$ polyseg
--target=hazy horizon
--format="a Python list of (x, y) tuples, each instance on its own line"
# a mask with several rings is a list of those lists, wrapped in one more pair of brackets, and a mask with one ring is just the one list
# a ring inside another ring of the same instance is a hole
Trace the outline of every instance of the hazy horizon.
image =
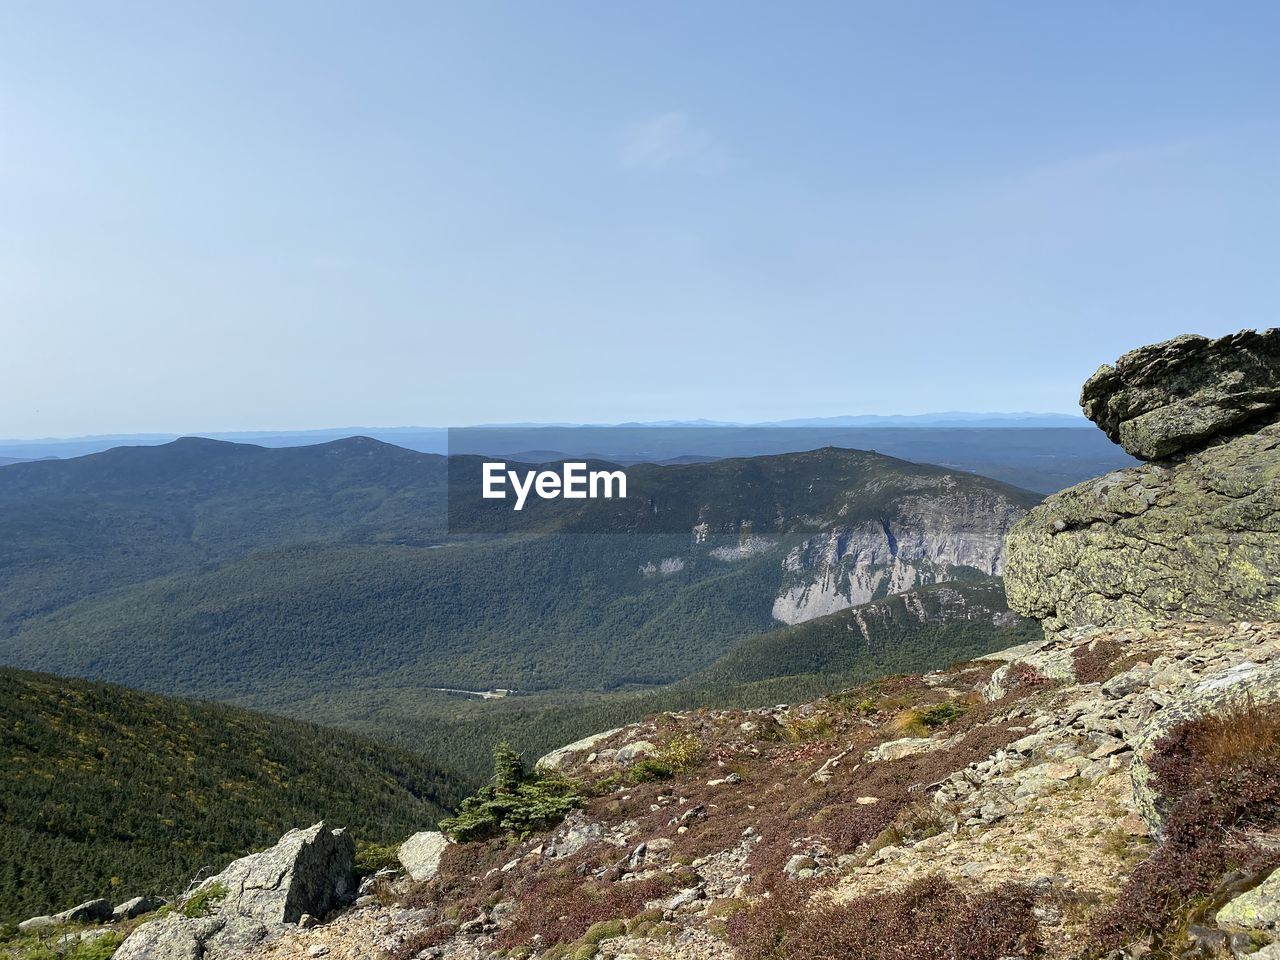
[(971, 420), (1001, 421), (1015, 423), (1020, 420), (1050, 420), (1075, 421), (1075, 426), (1086, 427), (1092, 426), (1082, 414), (1045, 411), (976, 411), (944, 410), (918, 414), (849, 414), (795, 418), (784, 421), (724, 421), (694, 418), (659, 421), (623, 421), (612, 423), (581, 421), (542, 422), (522, 421), (450, 425), (436, 424), (354, 424), (314, 427), (283, 427), (239, 430), (229, 429), (170, 431), (122, 430), (99, 433), (55, 436), (0, 437), (0, 445), (50, 443), (119, 438), (251, 436), (255, 435), (276, 436), (339, 433), (356, 436), (359, 431), (395, 432), (400, 431), (446, 431), (455, 429), (518, 428), (621, 428), (637, 426), (783, 427), (798, 425), (819, 425), (832, 421), (874, 421), (857, 425), (873, 428), (879, 422), (897, 421), (959, 423)]

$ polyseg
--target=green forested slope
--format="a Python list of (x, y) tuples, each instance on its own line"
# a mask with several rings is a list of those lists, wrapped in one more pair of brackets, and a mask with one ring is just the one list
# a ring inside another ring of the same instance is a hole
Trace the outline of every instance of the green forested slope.
[(460, 779), (410, 753), (352, 734), (230, 707), (143, 694), (109, 685), (0, 668), (0, 921), (61, 909), (98, 895), (121, 900), (137, 894), (178, 892), (201, 867), (220, 869), (232, 857), (273, 843), (285, 830), (324, 819), (349, 827), (358, 840), (393, 842), (430, 825), (465, 792)]
[(563, 536), (454, 546), (433, 550), (381, 545), (315, 544), (259, 552), (209, 571), (167, 578), (82, 604), (27, 626), (17, 637), (0, 641), (0, 657), (17, 666), (106, 679), (145, 689), (225, 699), (251, 698), (259, 706), (276, 707), (319, 693), (345, 691), (360, 683), (536, 690), (669, 683), (705, 666), (741, 639), (770, 625), (770, 603), (781, 573), (777, 556), (730, 564), (703, 557), (672, 577), (645, 577), (639, 567), (676, 547), (664, 538)]
[(24, 623), (83, 599), (176, 572), (199, 571), (264, 548), (311, 541), (425, 544), (437, 542), (444, 528), (445, 458), (408, 451), (360, 437), (317, 446), (269, 450), (249, 445), (190, 439), (155, 447), (120, 448), (72, 460), (24, 463), (0, 473), (0, 639), (19, 630)]
[(506, 738), (531, 758), (588, 734), (637, 720), (652, 712), (715, 706), (755, 706), (809, 699), (887, 675), (926, 672), (1042, 637), (1037, 623), (1009, 614), (999, 581), (934, 585), (793, 626), (771, 630), (746, 639), (705, 670), (660, 689), (611, 692), (553, 692), (494, 701), (473, 701), (426, 691), (411, 684), (382, 684), (376, 691), (355, 689), (291, 706), (300, 715), (327, 722), (339, 716), (344, 724), (398, 740), (478, 779), (488, 774), (492, 745)]
[[(478, 736), (514, 732), (530, 745), (554, 746), (564, 734), (623, 709), (632, 711), (646, 689), (659, 699), (675, 695), (666, 689), (715, 664), (748, 638), (773, 631), (772, 604), (786, 575), (783, 560), (792, 546), (815, 532), (861, 522), (886, 526), (929, 501), (941, 517), (981, 525), (993, 504), (1007, 514), (1038, 498), (984, 478), (859, 451), (834, 449), (696, 464), (631, 467), (629, 501), (549, 501), (521, 516), (492, 501), (459, 508), (457, 490), (478, 490), (478, 458), (456, 460), (450, 477), (444, 459), (358, 438), (310, 447), (274, 449), (204, 440), (114, 450), (74, 460), (16, 465), (0, 472), (0, 664), (115, 682), (161, 693), (203, 697), (390, 737), (450, 767), (481, 774), (490, 744)], [(865, 648), (816, 647), (803, 628), (722, 663), (697, 683), (751, 697), (813, 681), (794, 678), (822, 671), (834, 676), (939, 665), (992, 639), (967, 627), (918, 634), (905, 621)], [(435, 692), (434, 687), (519, 690), (510, 702), (473, 703)], [(445, 492), (452, 491), (454, 530), (446, 529)]]
[(703, 687), (729, 686), (800, 675), (865, 673), (871, 665), (881, 672), (903, 673), (931, 669), (1043, 636), (1038, 623), (1009, 613), (1001, 582), (991, 579), (979, 582), (954, 582), (930, 585), (796, 625), (775, 630), (749, 638), (688, 682)]
[[(521, 517), (500, 504), (501, 531), (477, 536), (445, 532), (443, 506), (446, 481), (476, 492), (469, 475), (481, 461), (465, 457), (460, 474), (446, 479), (443, 459), (357, 438), (313, 447), (271, 449), (201, 440), (110, 451), (76, 460), (18, 465), (0, 476), (0, 663), (113, 681), (144, 689), (235, 700), (273, 709), (366, 684), (604, 690), (671, 683), (707, 666), (745, 637), (769, 629), (787, 547), (822, 525), (888, 517), (925, 494), (964, 492), (1024, 506), (1037, 497), (992, 481), (859, 451), (824, 449), (807, 453), (677, 466), (632, 467), (628, 502), (550, 501)], [(767, 537), (767, 548), (744, 558), (716, 556), (715, 542), (735, 544), (743, 529)], [(668, 557), (680, 557), (681, 569), (663, 576), (643, 572)], [(708, 532), (709, 543), (690, 543), (695, 525)], [(535, 536), (523, 526), (563, 531)]]

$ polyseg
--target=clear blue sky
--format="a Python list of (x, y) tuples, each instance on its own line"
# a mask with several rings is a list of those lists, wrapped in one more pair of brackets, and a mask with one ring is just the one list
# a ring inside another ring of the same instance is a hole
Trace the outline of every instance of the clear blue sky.
[(1276, 323), (1279, 300), (1280, 3), (1145, 2), (615, 3), (6, 2), (0, 49), (0, 436), (465, 423), (508, 420), (752, 419), (949, 409), (1073, 411), (1081, 379), (1125, 349), (1187, 331), (1215, 334)]

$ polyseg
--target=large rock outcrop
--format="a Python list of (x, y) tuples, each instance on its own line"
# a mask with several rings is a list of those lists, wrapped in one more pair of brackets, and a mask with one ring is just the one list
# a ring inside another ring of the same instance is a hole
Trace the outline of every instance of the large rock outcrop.
[(1155, 460), (1200, 445), (1214, 437), (1260, 417), (1274, 416), (1280, 409), (1280, 327), (1260, 332), (1248, 330), (1214, 340), (1190, 334), (1128, 352), (1113, 365), (1104, 365), (1082, 386), (1081, 405), (1086, 415), (1132, 455), (1144, 460)]
[[(352, 899), (354, 891), (353, 863), (355, 843), (343, 829), (332, 829), (322, 822), (307, 829), (291, 830), (271, 849), (236, 860), (221, 873), (202, 882), (174, 914), (142, 925), (119, 947), (114, 960), (214, 960), (236, 956), (286, 924), (296, 924), (306, 915), (319, 917)], [(195, 904), (204, 904), (200, 909), (190, 909)]]
[(1177, 449), (1168, 458), (1106, 475), (1051, 496), (1013, 527), (1008, 538), (1005, 583), (1011, 609), (1042, 621), (1049, 632), (1084, 626), (1131, 626), (1166, 619), (1277, 619), (1280, 615), (1280, 376), (1280, 329), (1260, 333), (1246, 332), (1212, 341), (1187, 336), (1129, 353), (1113, 367), (1104, 367), (1087, 382), (1082, 400), (1086, 412), (1137, 456)]

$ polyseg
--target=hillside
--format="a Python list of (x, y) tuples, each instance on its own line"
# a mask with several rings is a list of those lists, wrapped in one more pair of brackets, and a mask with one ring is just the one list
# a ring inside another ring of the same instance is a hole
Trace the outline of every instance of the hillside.
[[(479, 783), (489, 770), (492, 745), (505, 739), (526, 755), (535, 756), (594, 732), (635, 722), (650, 714), (703, 707), (742, 708), (808, 700), (882, 676), (914, 672), (983, 655), (1019, 643), (1041, 639), (1039, 624), (1009, 613), (998, 583), (934, 585), (793, 626), (771, 630), (742, 641), (709, 667), (675, 683), (655, 689), (616, 691), (560, 691), (483, 701), (423, 691), (409, 684), (384, 684), (378, 688), (317, 698), (294, 707), (301, 716), (320, 721), (341, 710), (351, 728), (390, 739), (445, 763)], [(430, 729), (406, 724), (406, 716), (431, 716)]]
[(460, 779), (408, 753), (356, 735), (225, 706), (143, 694), (104, 684), (0, 668), (0, 921), (21, 919), (91, 898), (180, 893), (195, 872), (269, 843), (292, 824), (337, 816), (362, 841), (385, 843), (433, 823), (459, 800)]
[(0, 476), (0, 637), (18, 631), (26, 622), (85, 599), (177, 572), (203, 570), (259, 549), (301, 542), (386, 539), (395, 543), (432, 543), (443, 528), (444, 458), (414, 453), (358, 437), (319, 446), (276, 450), (204, 440), (179, 440), (161, 447), (120, 448), (76, 459), (16, 464)]
[[(1003, 564), (1003, 532), (1039, 498), (988, 479), (865, 452), (832, 449), (713, 463), (631, 467), (633, 495), (626, 501), (548, 501), (522, 515), (479, 501), (468, 532), (458, 529), (463, 490), (475, 496), (478, 460), (458, 457), (448, 475), (442, 459), (357, 438), (312, 447), (272, 449), (202, 440), (110, 451), (74, 460), (18, 465), (0, 476), (0, 663), (110, 681), (142, 689), (215, 699), (422, 743), (424, 722), (449, 717), (456, 702), (432, 689), (515, 688), (521, 697), (652, 689), (676, 683), (710, 666), (745, 639), (777, 627), (780, 598), (788, 597), (788, 619), (806, 619), (934, 582), (989, 579)], [(445, 529), (445, 488), (455, 524)]]
[(956, 582), (926, 586), (799, 624), (761, 634), (744, 641), (709, 668), (689, 680), (690, 685), (706, 689), (720, 685), (752, 683), (780, 678), (815, 675), (861, 681), (877, 675), (916, 673), (940, 663), (961, 662), (1006, 647), (1039, 639), (1042, 633), (1038, 623), (1009, 612), (1001, 585), (993, 580), (973, 583)]
[[(388, 908), (372, 898), (311, 931), (284, 925), (265, 943), (235, 955), (285, 960), (319, 955), (354, 960), (374, 938), (397, 960), (424, 955), (455, 960), (511, 954), (553, 958), (649, 957), (658, 960), (790, 960), (799, 956), (849, 960), (1232, 956), (1181, 952), (1187, 924), (1208, 944), (1267, 942), (1271, 932), (1215, 925), (1212, 914), (1279, 864), (1274, 847), (1280, 719), (1274, 708), (1219, 716), (1230, 693), (1277, 693), (1280, 627), (1269, 625), (1168, 624), (1157, 630), (1089, 631), (1000, 652), (995, 657), (922, 676), (881, 680), (811, 703), (743, 711), (707, 710), (657, 715), (544, 758), (542, 767), (571, 778), (577, 806), (562, 822), (513, 836), (499, 827), (445, 846), (433, 877), (401, 883), (398, 903)], [(1234, 721), (1250, 723), (1260, 753), (1213, 746)], [(1217, 799), (1205, 779), (1249, 786), (1260, 803), (1253, 809)], [(1153, 768), (1171, 770), (1157, 792), (1134, 793), (1132, 776)], [(1134, 938), (1142, 945), (1132, 953), (1109, 953)], [(1247, 857), (1248, 871), (1229, 872), (1235, 856)], [(566, 789), (544, 773), (542, 790)], [(1198, 834), (1196, 815), (1216, 828)]]

